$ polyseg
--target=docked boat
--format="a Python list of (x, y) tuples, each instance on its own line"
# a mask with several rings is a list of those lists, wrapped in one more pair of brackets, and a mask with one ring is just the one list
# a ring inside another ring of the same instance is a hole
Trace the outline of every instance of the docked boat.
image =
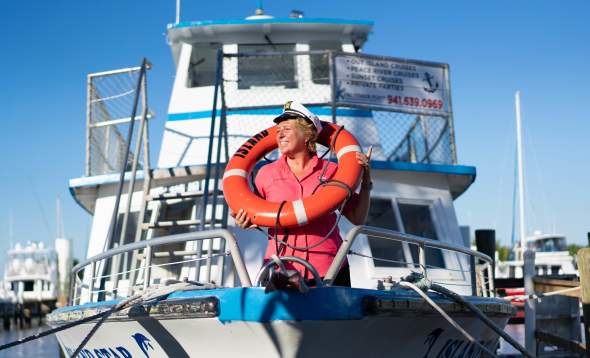
[[(508, 302), (494, 297), (490, 257), (464, 247), (453, 203), (475, 180), (476, 168), (457, 164), (447, 64), (362, 54), (361, 50), (374, 26), (370, 21), (304, 17), (299, 11), (286, 18), (276, 18), (259, 11), (246, 19), (178, 23), (168, 26), (167, 37), (177, 67), (157, 167), (150, 167), (147, 125), (152, 116), (147, 102), (147, 61), (137, 67), (88, 75), (87, 158), (85, 176), (70, 180), (70, 190), (78, 204), (94, 216), (86, 258), (72, 269), (70, 304), (53, 312), (47, 320), (54, 328), (100, 314), (104, 320), (84, 323), (56, 333), (62, 349), (69, 356), (77, 351), (84, 357), (135, 357), (250, 356), (262, 357), (331, 356), (475, 357), (496, 348), (499, 336), (492, 326), (502, 329), (514, 311)], [(371, 208), (366, 226), (353, 226), (343, 217), (338, 224), (344, 240), (325, 278), (317, 277), (315, 288), (269, 290), (264, 277), (290, 259), (315, 271), (309, 262), (290, 256), (262, 265), (268, 238), (264, 232), (236, 227), (223, 196), (222, 178), (226, 162), (242, 146), (256, 145), (255, 133), (264, 133), (289, 99), (302, 102), (324, 121), (339, 124), (355, 135), (363, 149), (373, 144)], [(350, 264), (351, 287), (335, 287), (331, 283), (345, 260)], [(449, 290), (470, 305), (455, 302)], [(123, 103), (140, 104), (123, 111)], [(125, 129), (136, 137), (124, 137)], [(491, 322), (481, 320), (482, 312)]]
[(5, 263), (3, 283), (3, 298), (14, 305), (17, 304), (21, 307), (38, 312), (43, 305), (47, 311), (54, 309), (58, 296), (58, 261), (56, 251), (47, 247), (42, 242), (36, 243), (32, 242), (25, 245), (17, 243), (12, 248), (8, 250)]
[[(575, 265), (575, 261), (572, 255), (568, 252), (566, 237), (562, 235), (554, 234), (544, 234), (537, 230), (533, 235), (526, 237), (526, 249), (530, 250), (535, 252), (535, 271), (538, 276), (551, 276), (574, 277), (578, 276), (578, 272)], [(509, 278), (523, 279), (523, 271), (524, 264), (523, 257), (523, 251), (519, 245), (514, 249), (512, 260), (504, 261), (497, 261), (495, 277), (500, 279)]]

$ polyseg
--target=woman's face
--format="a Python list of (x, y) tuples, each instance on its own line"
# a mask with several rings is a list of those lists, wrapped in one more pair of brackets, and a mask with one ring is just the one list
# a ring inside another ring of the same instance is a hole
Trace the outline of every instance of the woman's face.
[(296, 154), (306, 150), (306, 140), (304, 132), (295, 119), (281, 121), (277, 126), (277, 132), (276, 137), (278, 148), (283, 155)]

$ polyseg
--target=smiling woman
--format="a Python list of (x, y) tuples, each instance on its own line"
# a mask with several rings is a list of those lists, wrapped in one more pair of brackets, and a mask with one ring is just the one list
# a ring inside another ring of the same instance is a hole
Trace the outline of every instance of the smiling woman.
[[(320, 186), (334, 178), (339, 166), (330, 161), (318, 158), (316, 151), (316, 142), (322, 130), (333, 131), (332, 125), (325, 129), (317, 117), (301, 104), (290, 101), (285, 104), (283, 113), (274, 120), (276, 124), (275, 138), (281, 157), (276, 161), (261, 168), (255, 180), (255, 186), (259, 195), (267, 201), (277, 203), (292, 202), (296, 216), (299, 211), (305, 216), (306, 207), (299, 207), (294, 203), (303, 203), (302, 199), (312, 196)], [(300, 226), (286, 228), (278, 225), (268, 229), (268, 236), (276, 239), (268, 242), (265, 257), (266, 262), (274, 255), (299, 257), (309, 262), (318, 272), (320, 277), (324, 277), (342, 241), (337, 225), (338, 219), (336, 213), (332, 212), (311, 221), (304, 220)], [(348, 147), (355, 147), (355, 161), (365, 169), (359, 193), (354, 192), (354, 186), (348, 198), (340, 212), (354, 224), (361, 224), (365, 221), (369, 207), (370, 175), (369, 166), (370, 152), (366, 155), (357, 151), (359, 146), (345, 146), (340, 151), (339, 157), (345, 154)], [(252, 218), (248, 212), (240, 208), (234, 215), (237, 225), (243, 228), (252, 228), (257, 226), (252, 223)], [(334, 281), (334, 285), (350, 285), (349, 268), (346, 263)], [(291, 269), (298, 270), (302, 277), (311, 281), (313, 275), (307, 268), (287, 265)]]

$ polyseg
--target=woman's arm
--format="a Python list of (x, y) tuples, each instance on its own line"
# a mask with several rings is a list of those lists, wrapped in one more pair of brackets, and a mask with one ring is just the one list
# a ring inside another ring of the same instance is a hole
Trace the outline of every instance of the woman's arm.
[(361, 225), (365, 223), (368, 214), (370, 202), (370, 192), (372, 188), (372, 184), (370, 170), (370, 158), (372, 151), (372, 145), (368, 150), (366, 155), (362, 153), (357, 153), (357, 160), (364, 168), (362, 181), (358, 198), (354, 203), (356, 205), (346, 205), (343, 211), (343, 215), (354, 225)]

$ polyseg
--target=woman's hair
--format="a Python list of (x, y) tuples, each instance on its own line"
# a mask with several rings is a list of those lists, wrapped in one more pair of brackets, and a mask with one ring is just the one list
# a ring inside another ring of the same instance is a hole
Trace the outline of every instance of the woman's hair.
[(303, 130), (306, 142), (306, 146), (309, 152), (313, 154), (317, 153), (316, 143), (318, 135), (316, 127), (303, 118), (296, 118), (296, 124)]

